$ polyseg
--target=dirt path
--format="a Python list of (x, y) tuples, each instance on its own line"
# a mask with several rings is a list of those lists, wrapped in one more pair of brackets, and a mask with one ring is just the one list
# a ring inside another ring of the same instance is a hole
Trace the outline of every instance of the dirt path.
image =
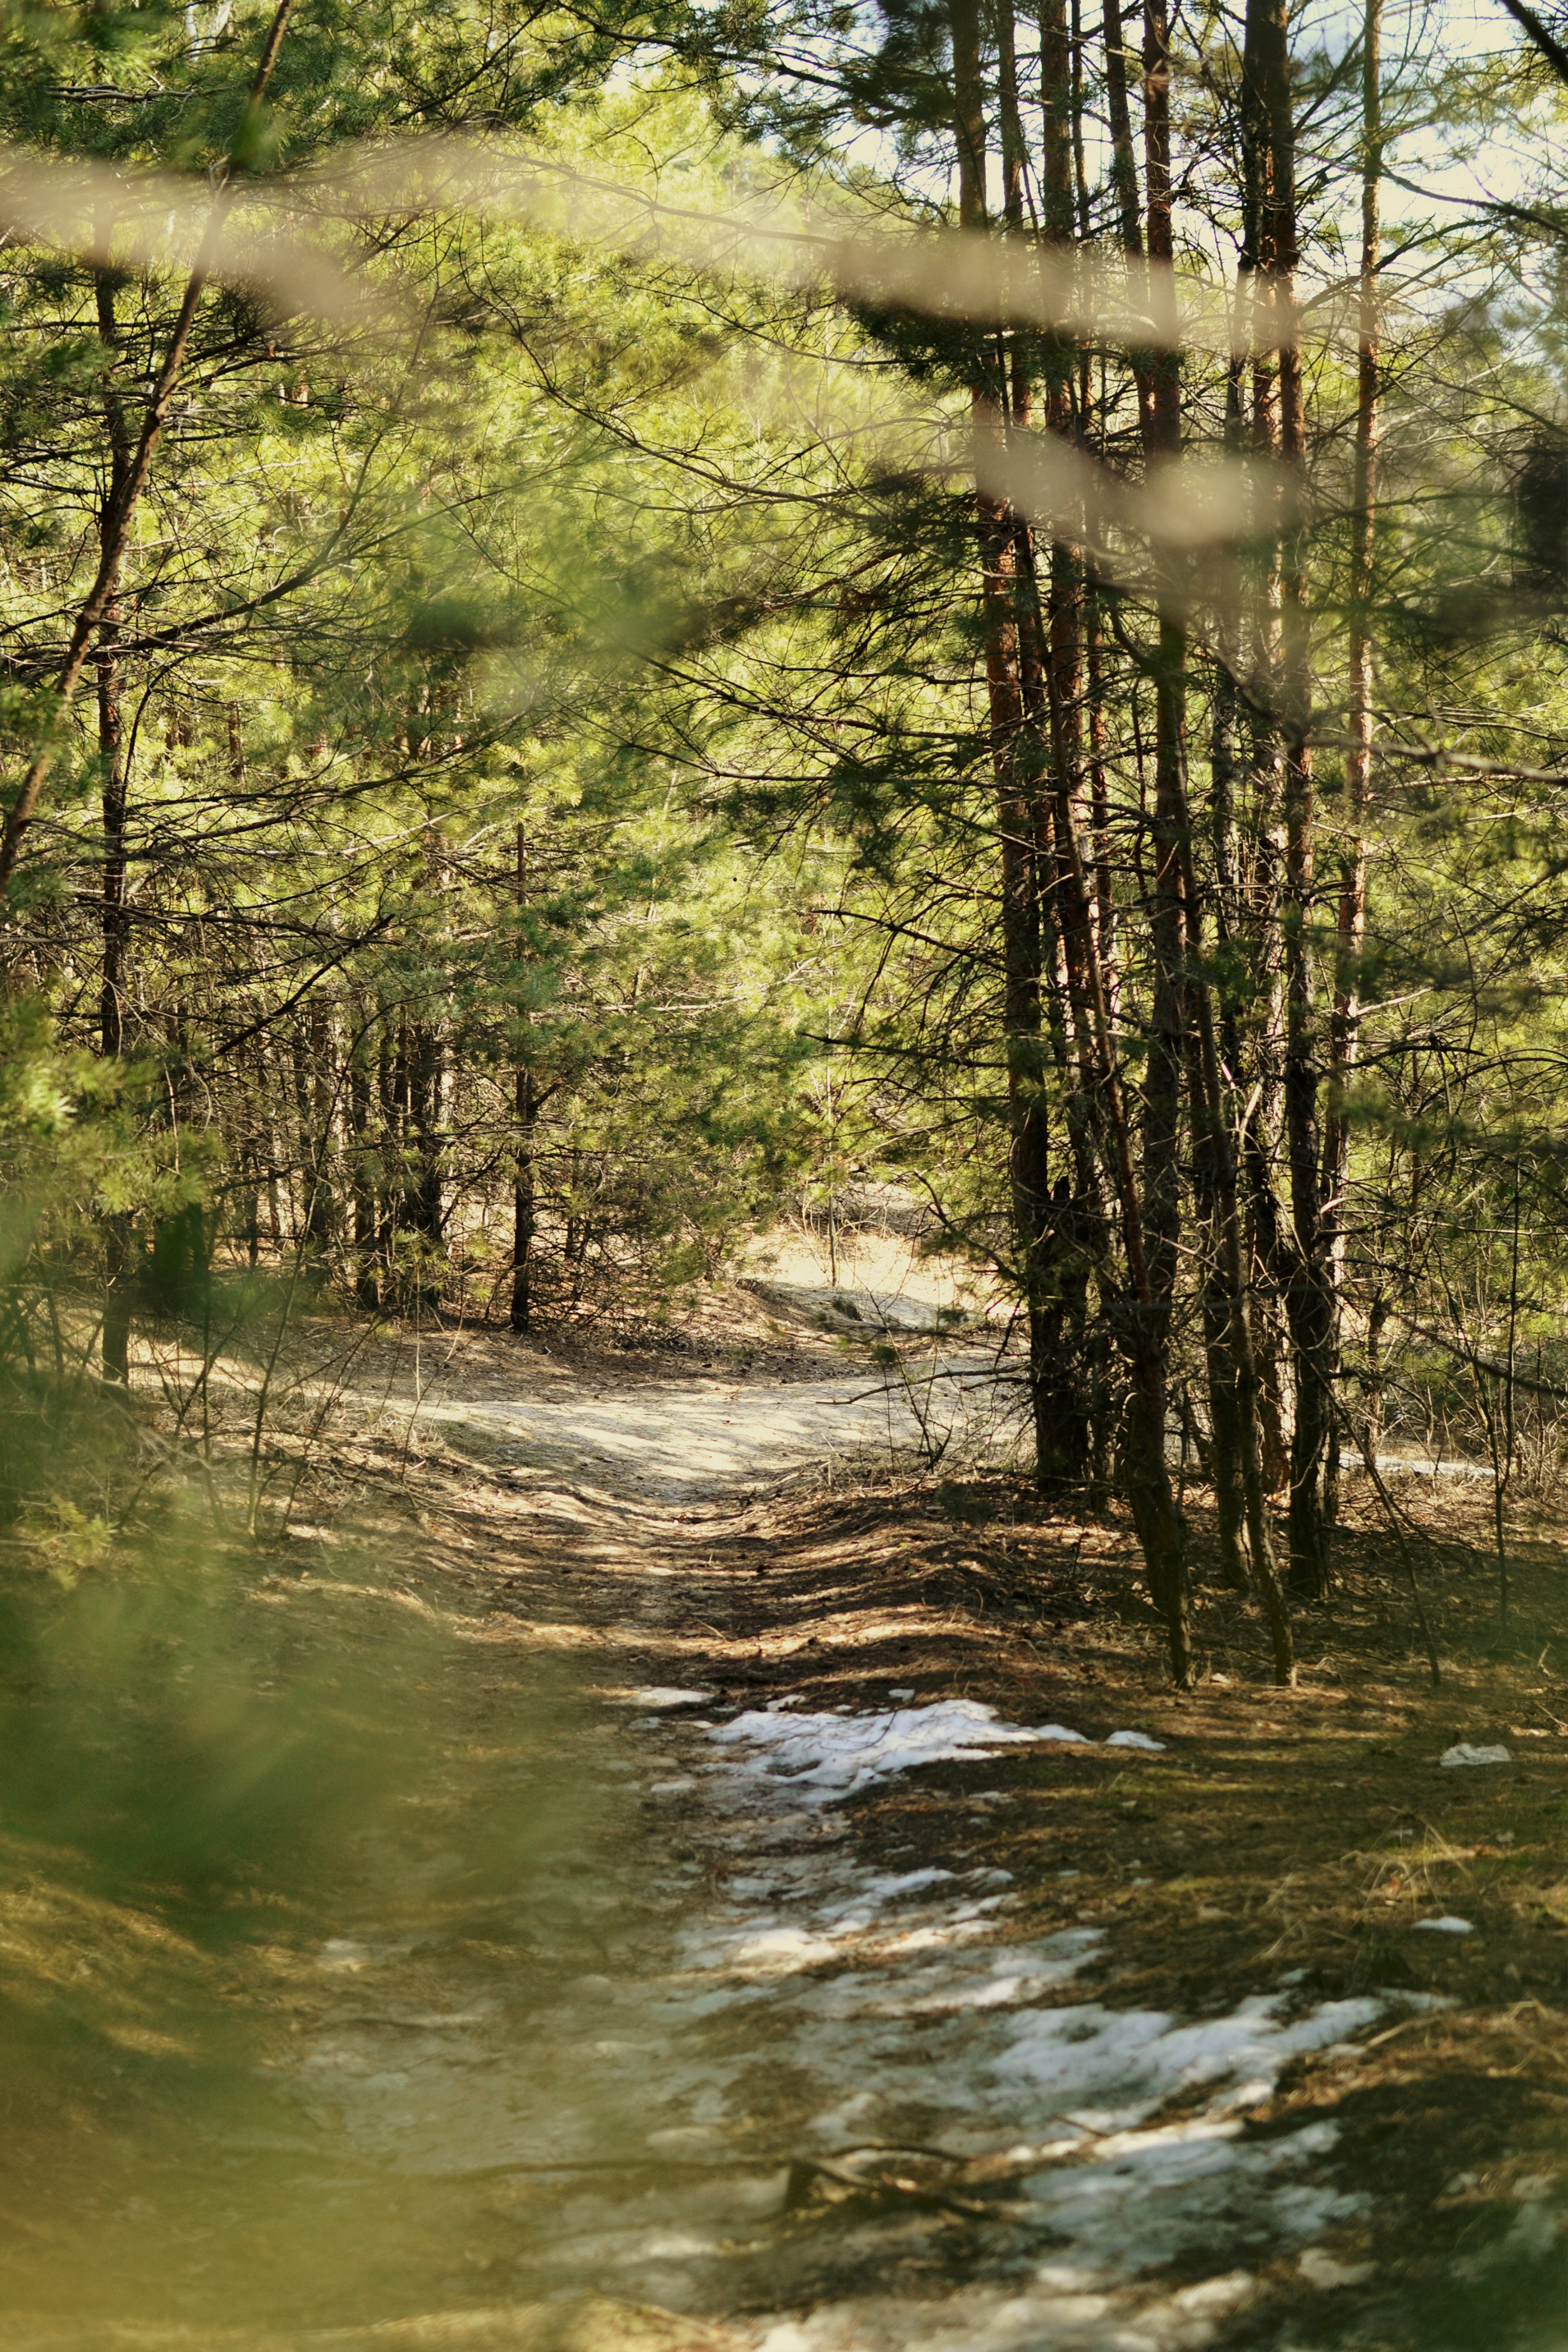
[[(569, 1649), (584, 1675), (584, 1739), (617, 1791), (616, 1874), (596, 1890), (600, 1961), (527, 2027), (449, 1987), (453, 2021), (319, 2036), (300, 2071), (331, 2078), (340, 2126), (368, 2156), (427, 2176), (495, 2168), (492, 2203), (519, 2224), (514, 2274), (531, 2296), (584, 2288), (721, 2319), (763, 2352), (892, 2352), (895, 2347), (1197, 2347), (1223, 2337), (1330, 2341), (1386, 2299), (1386, 2234), (1408, 2227), (1411, 2199), (1466, 2195), (1413, 2159), (1397, 2191), (1346, 2108), (1382, 2082), (1373, 2052), (1436, 2048), (1467, 1990), (1460, 1931), (1419, 1934), (1419, 1892), (1373, 1955), (1325, 1969), (1273, 1854), (1311, 1843), (1286, 1819), (1197, 1867), (1188, 1839), (1237, 1839), (1237, 1726), (1223, 1706), (1174, 1706), (1148, 1628), (1110, 1674), (1079, 1653), (1045, 1665), (1038, 1636), (984, 1621), (996, 1547), (949, 1520), (943, 1590), (901, 1568), (895, 1507), (756, 1496), (759, 1479), (837, 1453), (841, 1489), (875, 1477), (873, 1447), (916, 1433), (906, 1401), (868, 1394), (865, 1375), (790, 1382), (749, 1376), (623, 1386), (580, 1371), (553, 1400), (500, 1396), (471, 1376), (422, 1410), (448, 1444), (486, 1447), (531, 1536), (507, 1596), (528, 1637)], [(1516, 2202), (1470, 2275), (1556, 2242), (1556, 2181), (1536, 2152), (1503, 2184)], [(1320, 1743), (1343, 1692), (1309, 1689), (1289, 1699), (1259, 1693), (1257, 1728)], [(1127, 1538), (1064, 1528), (1045, 1533), (1081, 1579), (1085, 1544), (1119, 1583)], [(943, 1410), (973, 1410), (980, 1374), (962, 1361)], [(396, 1965), (362, 1938), (353, 1965), (390, 1983)], [(1408, 1759), (1430, 1800), (1430, 1733), (1406, 1720), (1423, 1751)], [(508, 2163), (602, 2168), (507, 2174)], [(1352, 1731), (1364, 1749), (1387, 1710)]]
[[(1447, 1743), (1497, 1729), (1477, 1676), (1426, 1696), (1401, 1633), (1347, 1671), (1350, 1611), (1299, 1694), (1268, 1690), (1254, 1632), (1222, 1596), (1203, 1604), (1206, 1683), (1181, 1703), (1165, 1690), (1156, 1629), (1128, 1593), (1129, 1535), (1031, 1516), (1006, 1479), (934, 1484), (889, 1474), (888, 1443), (920, 1424), (854, 1366), (714, 1360), (680, 1379), (466, 1339), (445, 1361), (365, 1382), (359, 1454), (373, 1479), (342, 1511), (363, 1546), (367, 1491), (395, 1494), (417, 1518), (421, 1576), (398, 1586), (408, 1606), (445, 1612), (468, 1735), (432, 1790), (427, 1837), (391, 1901), (384, 1869), (273, 1952), (289, 2017), (266, 2057), (267, 2118), (218, 2137), (234, 2210), (250, 2228), (251, 2315), (272, 2317), (278, 2345), (427, 2343), (785, 2352), (1184, 2352), (1214, 2344), (1552, 2347), (1562, 2341), (1564, 2050), (1560, 1930), (1543, 1896), (1525, 1918), (1509, 1867), (1528, 1850), (1559, 1874), (1563, 1752), (1549, 1734), (1520, 1766), (1445, 1770)], [(437, 1899), (441, 1848), (496, 1793), (542, 1822), (528, 1868)], [(299, 1517), (282, 1607), (331, 1607), (350, 1571), (327, 1513)], [(209, 2215), (202, 2247), (158, 2256), (192, 2313), (233, 2307), (224, 2264), (246, 2262)], [(132, 2341), (103, 2329), (8, 2336), (16, 2347)], [(107, 2258), (129, 2263), (140, 2223), (117, 2210)], [(779, 1476), (836, 1456), (834, 1490)], [(405, 1558), (412, 1536), (391, 1517), (386, 1558)], [(975, 1411), (974, 1366), (946, 1389)], [(1524, 1746), (1527, 1684), (1507, 1688)], [(210, 2328), (180, 2343), (262, 2343)]]

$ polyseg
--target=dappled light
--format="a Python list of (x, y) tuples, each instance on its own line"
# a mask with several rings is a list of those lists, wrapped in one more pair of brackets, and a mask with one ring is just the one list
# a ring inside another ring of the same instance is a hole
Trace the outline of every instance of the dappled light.
[(4, 13), (0, 188), (0, 2352), (1557, 2352), (1568, 2288), (1568, 23), (1538, 9), (971, 0), (342, 9), (335, 0), (101, 0)]

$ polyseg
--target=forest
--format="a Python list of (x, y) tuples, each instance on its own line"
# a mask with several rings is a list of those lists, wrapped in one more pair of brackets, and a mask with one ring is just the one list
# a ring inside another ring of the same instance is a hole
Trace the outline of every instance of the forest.
[[(820, 2137), (793, 2121), (721, 2162), (703, 2138), (731, 2094), (655, 2130), (656, 2181), (611, 2091), (487, 2043), (496, 2081), (523, 2078), (506, 2128), (478, 2123), (415, 2027), (584, 1983), (674, 2032), (592, 1904), (641, 1916), (606, 1706), (636, 1701), (689, 1820), (648, 1884), (679, 1914), (686, 1836), (723, 1876), (767, 1827), (840, 1804), (894, 1878), (842, 1878), (840, 1905), (731, 1942), (740, 2013), (805, 1935), (801, 2017), (848, 2036), (821, 1971), (903, 1886), (963, 1876), (931, 1822), (892, 1836), (895, 1789), (956, 1792), (973, 1751), (997, 1806), (1046, 1803), (1029, 1833), (984, 1847), (1035, 1903), (1010, 2003), (1090, 1963), (1131, 1887), (1177, 1890), (1136, 1998), (1203, 2017), (1272, 1981), (1264, 2057), (1226, 2059), (1289, 2099), (1403, 1999), (1422, 2064), (1379, 2079), (1415, 2143), (1474, 2140), (1470, 2171), (1399, 2189), (1387, 2243), (1442, 2209), (1458, 2235), (1376, 2304), (1376, 2159), (1295, 2243), (1243, 2152), (1231, 2183), (1322, 2306), (1310, 2341), (1540, 2347), (1563, 2279), (1549, 2094), (1545, 2154), (1495, 2087), (1568, 2077), (1568, 21), (1520, 0), (5, 0), (0, 78), (0, 2034), (33, 2188), (0, 2200), (0, 2305), (16, 2347), (431, 2343), (605, 2351), (1275, 2344), (1304, 2323), (1283, 2273), (1197, 2305), (1192, 2213), (1137, 2276), (1063, 2218), (1015, 2146), (1185, 2130), (1218, 2060), (1058, 2092), (1035, 2042), (982, 2059), (952, 2021), (991, 1995), (922, 1993), (959, 2083), (1037, 2070), (989, 2154), (911, 2089)], [(674, 2243), (703, 2167), (787, 2165), (767, 2257), (605, 2252), (610, 2171)], [(386, 2114), (300, 2090), (374, 1972), (399, 2036)], [(1029, 2199), (1106, 2309), (983, 2301), (1030, 2246)], [(382, 2182), (345, 2189), (358, 2257), (287, 2150)], [(1509, 1775), (1517, 1823), (1456, 1826), (1438, 1804)], [(1281, 1925), (1290, 1886), (1355, 1853), (1315, 1927)], [(84, 2302), (70, 2274), (98, 2211), (132, 2215)], [(640, 2118), (705, 2044), (626, 2063)], [(870, 2063), (860, 2043), (787, 2045), (839, 2093)], [(872, 2308), (889, 2212), (926, 2248)], [(213, 2147), (248, 2174), (216, 2221), (199, 2185)]]

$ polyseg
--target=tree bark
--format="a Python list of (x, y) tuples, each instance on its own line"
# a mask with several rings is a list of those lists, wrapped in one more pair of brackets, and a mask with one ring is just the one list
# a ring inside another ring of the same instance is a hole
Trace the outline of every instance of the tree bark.
[[(512, 1330), (523, 1334), (530, 1329), (531, 1258), (536, 1229), (536, 1192), (534, 1150), (538, 1108), (533, 1070), (525, 1052), (519, 1055), (514, 1071), (516, 1135), (513, 1192), (514, 1224), (510, 1323)], [(522, 925), (527, 901), (527, 852), (525, 828), (520, 820), (516, 828), (516, 899), (519, 919), (517, 961), (521, 979), (526, 966), (526, 945)], [(519, 1021), (526, 1021), (526, 1010), (520, 1001)]]
[(439, 1021), (421, 1020), (408, 1024), (407, 1086), (408, 1089), (409, 1166), (405, 1195), (405, 1223), (432, 1250), (440, 1247), (445, 1230), (446, 1212), (443, 1158), (445, 1144), (443, 1127), (447, 1068), (444, 1034)]
[[(1252, 1271), (1252, 1339), (1258, 1364), (1266, 1483), (1271, 1492), (1288, 1485), (1291, 1459), (1285, 1433), (1279, 1308), (1287, 1286), (1289, 1244), (1276, 1184), (1286, 1047), (1286, 998), (1282, 911), (1286, 873), (1285, 762), (1282, 726), (1282, 602), (1279, 287), (1279, 231), (1272, 96), (1281, 71), (1288, 78), (1283, 16), (1277, 0), (1248, 0), (1245, 22), (1239, 129), (1243, 173), (1243, 247), (1238, 283), (1237, 340), (1251, 358), (1251, 446), (1263, 468), (1253, 520), (1262, 551), (1257, 571), (1247, 653), (1249, 674), (1247, 828), (1237, 878), (1246, 982), (1245, 1024), (1229, 1025), (1226, 1053), (1247, 1106), (1239, 1144), (1247, 1185), (1248, 1244)], [(1289, 236), (1294, 236), (1294, 197), (1286, 211)]]
[(353, 1215), (353, 1241), (355, 1296), (360, 1306), (374, 1314), (382, 1305), (377, 1266), (379, 1230), (368, 1034), (370, 1022), (363, 1018), (351, 1045), (347, 1080), (348, 1119), (353, 1141), (352, 1183)]
[(1314, 905), (1315, 816), (1311, 715), (1311, 650), (1307, 578), (1308, 540), (1304, 511), (1305, 411), (1295, 275), (1298, 257), (1294, 126), (1285, 0), (1260, 0), (1261, 66), (1268, 126), (1272, 335), (1278, 336), (1280, 446), (1289, 484), (1281, 562), (1281, 699), (1284, 734), (1285, 902), (1283, 927), (1286, 994), (1284, 1107), (1291, 1227), (1284, 1285), (1295, 1393), (1289, 1517), (1290, 1585), (1305, 1598), (1321, 1598), (1328, 1589), (1329, 1565), (1322, 1481), (1331, 1416), (1332, 1304), (1321, 1192), (1318, 996), (1310, 933)]
[[(128, 933), (126, 829), (127, 802), (118, 596), (106, 602), (96, 653), (98, 739), (102, 819), (100, 1051), (106, 1060), (119, 1060), (123, 1054), (125, 965)], [(131, 457), (121, 395), (116, 378), (119, 352), (114, 273), (100, 268), (94, 278), (97, 327), (106, 357), (103, 410), (109, 461), (98, 520), (100, 557), (107, 547)], [(117, 1211), (106, 1217), (104, 1227), (106, 1277), (100, 1339), (102, 1378), (119, 1386), (128, 1384), (135, 1221), (130, 1212)]]
[[(1001, 861), (1003, 1022), (1009, 1118), (1009, 1181), (1015, 1243), (1030, 1338), (1030, 1385), (1038, 1481), (1052, 1489), (1078, 1475), (1068, 1428), (1062, 1427), (1062, 1303), (1056, 1277), (1041, 996), (1041, 934), (1033, 804), (1043, 763), (1039, 736), (1026, 707), (1020, 634), (1021, 581), (1031, 562), (1026, 529), (1009, 504), (985, 487), (991, 459), (1005, 449), (1011, 425), (1028, 415), (1029, 376), (1016, 349), (1008, 368), (1000, 334), (980, 341), (971, 390), (989, 741)], [(980, 16), (974, 0), (952, 0), (950, 15), (961, 226), (973, 233), (987, 227), (985, 169), (987, 146), (980, 48)], [(1022, 226), (1024, 150), (1018, 112), (1010, 0), (1004, 0), (1000, 30), (1003, 225), (1016, 234)]]
[[(1143, 250), (1137, 165), (1129, 102), (1126, 47), (1121, 0), (1103, 0), (1107, 119), (1111, 139), (1110, 178), (1119, 235), (1131, 275), (1136, 278), (1142, 275)], [(1144, 355), (1135, 352), (1131, 355), (1142, 437), (1146, 447), (1151, 429), (1152, 385)]]
[[(1156, 708), (1154, 862), (1149, 921), (1154, 972), (1142, 1104), (1142, 1178), (1147, 1283), (1135, 1306), (1141, 1377), (1135, 1381), (1128, 1430), (1129, 1498), (1150, 1565), (1152, 1588), (1166, 1621), (1177, 1680), (1186, 1679), (1188, 1588), (1184, 1527), (1171, 1487), (1165, 1455), (1170, 1337), (1180, 1234), (1180, 1135), (1185, 1011), (1180, 876), (1180, 819), (1184, 755), (1184, 632), (1170, 601), (1162, 593), (1155, 670)], [(1170, 60), (1163, 0), (1147, 0), (1144, 19), (1144, 133), (1149, 262), (1162, 301), (1171, 304)], [(1144, 447), (1149, 464), (1176, 463), (1181, 446), (1179, 356), (1168, 331), (1151, 366)]]
[[(1358, 386), (1351, 557), (1348, 735), (1345, 789), (1348, 843), (1342, 861), (1337, 914), (1335, 994), (1330, 1030), (1329, 1110), (1325, 1123), (1321, 1192), (1332, 1322), (1330, 1349), (1332, 1373), (1337, 1378), (1342, 1346), (1346, 1243), (1345, 1202), (1349, 1167), (1348, 1100), (1356, 1067), (1359, 1040), (1359, 964), (1365, 936), (1368, 867), (1366, 835), (1373, 731), (1373, 656), (1372, 635), (1380, 357), (1378, 289), (1382, 149), (1381, 89), (1381, 0), (1365, 0), (1363, 68), (1362, 241), (1359, 285)], [(1325, 1514), (1331, 1524), (1338, 1507), (1338, 1434), (1331, 1437), (1324, 1495)]]

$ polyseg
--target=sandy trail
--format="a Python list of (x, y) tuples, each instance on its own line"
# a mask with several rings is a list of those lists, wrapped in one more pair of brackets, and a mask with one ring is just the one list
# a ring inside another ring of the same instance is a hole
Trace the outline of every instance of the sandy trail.
[(471, 1383), (436, 1368), (419, 1401), (413, 1427), (457, 1444), (475, 1438), (521, 1484), (548, 1486), (563, 1478), (622, 1500), (706, 1501), (804, 1471), (821, 1477), (868, 1456), (880, 1460), (968, 1455), (989, 1445), (1009, 1451), (1017, 1421), (1014, 1367), (998, 1371), (994, 1351), (971, 1349), (917, 1355), (891, 1372), (862, 1360), (828, 1377), (780, 1381), (760, 1376), (679, 1380), (521, 1396), (477, 1391)]
[[(1410, 2012), (1422, 1995), (1313, 2000), (1286, 1975), (1222, 2013), (1195, 2017), (1114, 2005), (1076, 1980), (1114, 1957), (1114, 1929), (1085, 1923), (1040, 1933), (1033, 1890), (986, 1858), (1019, 1763), (1071, 1770), (1079, 1727), (1002, 1722), (973, 1700), (922, 1704), (896, 1684), (846, 1711), (736, 1698), (729, 1646), (702, 1630), (726, 1609), (710, 1549), (742, 1486), (921, 1433), (908, 1398), (854, 1373), (829, 1381), (685, 1380), (523, 1398), (472, 1379), (429, 1386), (417, 1417), (427, 1436), (478, 1447), (540, 1531), (554, 1528), (578, 1572), (550, 1601), (550, 1638), (573, 1643), (598, 1677), (576, 1727), (574, 1767), (616, 1823), (607, 1864), (531, 1890), (544, 1933), (595, 1956), (523, 2008), (504, 1967), (443, 1968), (437, 2000), (419, 1946), (348, 1918), (318, 1957), (346, 1986), (343, 2011), (297, 2052), (292, 2095), (362, 2160), (434, 2183), (476, 2179), (510, 2229), (510, 2284), (531, 2299), (591, 2291), (719, 2319), (755, 2352), (1187, 2352), (1248, 2328), (1247, 2311), (1286, 2274), (1334, 2293), (1363, 2275), (1347, 2247), (1369, 2202), (1335, 2175), (1333, 2120), (1260, 2133), (1248, 2125), (1289, 2062)], [(940, 1386), (947, 1426), (998, 1410), (983, 1361)], [(625, 1672), (679, 1629), (680, 1681), (649, 1687)], [(1129, 1774), (1160, 1775), (1160, 1744), (1122, 1727), (1119, 1753)]]

